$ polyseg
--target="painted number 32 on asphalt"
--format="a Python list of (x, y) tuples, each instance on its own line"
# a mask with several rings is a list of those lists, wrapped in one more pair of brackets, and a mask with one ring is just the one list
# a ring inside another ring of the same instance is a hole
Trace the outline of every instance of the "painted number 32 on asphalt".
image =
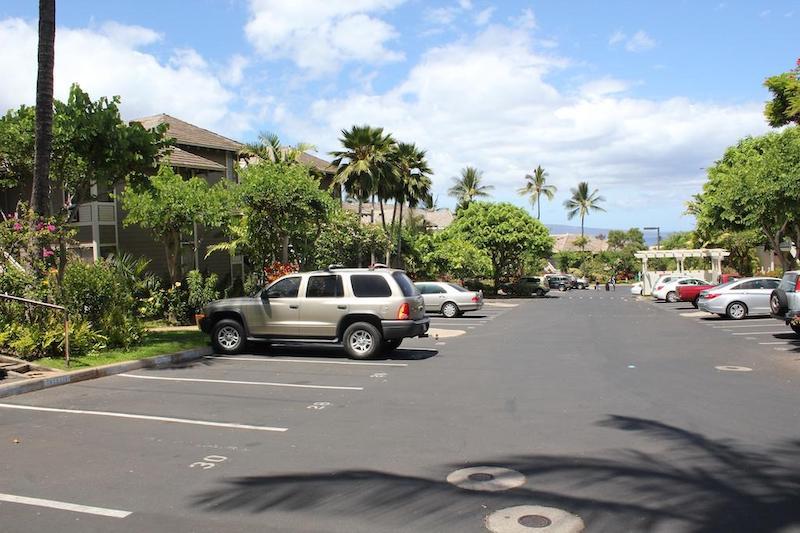
[(226, 456), (216, 455), (211, 455), (204, 457), (202, 461), (195, 462), (189, 465), (190, 468), (200, 467), (204, 470), (212, 469), (218, 464), (224, 462), (228, 459)]

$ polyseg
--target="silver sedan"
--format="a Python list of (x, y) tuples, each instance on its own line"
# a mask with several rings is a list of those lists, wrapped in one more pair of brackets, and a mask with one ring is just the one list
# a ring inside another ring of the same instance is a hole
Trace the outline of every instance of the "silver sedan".
[(773, 290), (779, 286), (781, 280), (776, 278), (760, 277), (756, 278), (745, 278), (719, 285), (701, 292), (698, 301), (698, 308), (703, 311), (714, 313), (736, 320), (742, 319), (748, 316), (769, 315), (770, 311), (769, 299)]
[(473, 311), (481, 309), (483, 305), (483, 298), (482, 291), (471, 291), (455, 283), (439, 282), (419, 282), (415, 284), (423, 298), (426, 312), (439, 312), (447, 318), (453, 318), (459, 316), (467, 311)]

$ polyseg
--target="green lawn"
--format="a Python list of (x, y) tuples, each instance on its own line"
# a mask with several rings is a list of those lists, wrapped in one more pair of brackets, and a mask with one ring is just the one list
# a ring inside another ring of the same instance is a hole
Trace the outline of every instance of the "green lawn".
[[(154, 332), (148, 333), (143, 343), (127, 350), (121, 349), (106, 350), (93, 355), (71, 358), (69, 369), (77, 369), (98, 366), (125, 361), (134, 360), (173, 353), (189, 349), (208, 345), (209, 341), (208, 335), (200, 331), (171, 331), (167, 332)], [(34, 361), (34, 363), (47, 367), (65, 370), (67, 368), (63, 358), (45, 358)]]

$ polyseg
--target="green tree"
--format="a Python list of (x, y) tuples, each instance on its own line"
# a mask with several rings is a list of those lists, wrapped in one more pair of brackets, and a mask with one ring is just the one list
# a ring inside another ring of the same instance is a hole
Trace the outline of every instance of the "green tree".
[(473, 167), (467, 166), (461, 170), (460, 177), (452, 177), (453, 184), (448, 191), (448, 194), (457, 199), (457, 210), (466, 208), (476, 199), (490, 196), (490, 192), (494, 187), (491, 185), (482, 185), (483, 171)]
[(647, 248), (645, 241), (643, 232), (638, 228), (631, 228), (628, 230), (609, 230), (607, 237), (607, 242), (610, 249), (615, 250), (629, 250), (636, 251), (643, 250)]
[(328, 219), (322, 224), (320, 233), (314, 244), (311, 259), (308, 263), (310, 268), (324, 268), (332, 264), (339, 264), (347, 266), (359, 264), (361, 260), (359, 255), (363, 246), (380, 251), (390, 250), (392, 245), (389, 238), (380, 226), (373, 224), (363, 224), (354, 213), (345, 210), (337, 206), (332, 210)]
[(167, 166), (162, 166), (156, 175), (149, 178), (147, 185), (141, 184), (128, 186), (121, 196), (122, 207), (127, 213), (124, 222), (125, 226), (137, 224), (148, 230), (164, 245), (169, 275), (173, 283), (181, 280), (183, 273), (181, 246), (181, 236), (193, 233), (195, 223), (211, 228), (220, 227), (229, 215), (230, 206), (227, 182), (223, 181), (211, 186), (202, 178), (196, 177), (186, 180)]
[(537, 220), (540, 220), (541, 202), (542, 193), (547, 199), (552, 201), (557, 191), (555, 186), (546, 184), (548, 174), (539, 164), (532, 174), (525, 175), (526, 185), (518, 190), (519, 195), (529, 197), (531, 204), (537, 206)]
[(428, 271), (433, 273), (434, 277), (448, 277), (463, 281), (471, 279), (479, 279), (491, 275), (492, 269), (491, 260), (486, 252), (462, 237), (444, 233), (433, 235), (430, 248), (424, 259), (428, 267)]
[(53, 116), (54, 84), (53, 79), (55, 56), (56, 8), (55, 0), (39, 0), (38, 45), (38, 71), (37, 69), (34, 169), (31, 196), (31, 209), (34, 213), (45, 216), (50, 215), (50, 167), (53, 133)]
[(581, 237), (584, 238), (584, 224), (585, 216), (594, 211), (606, 211), (598, 204), (606, 200), (598, 193), (600, 192), (596, 189), (589, 193), (589, 186), (587, 182), (580, 182), (577, 188), (571, 188), (572, 197), (564, 202), (564, 205), (567, 210), (567, 216), (570, 221), (576, 216), (580, 216), (581, 224)]
[(286, 146), (282, 144), (278, 135), (274, 133), (261, 131), (258, 136), (257, 141), (245, 144), (240, 151), (240, 155), (246, 160), (253, 158), (257, 158), (262, 161), (276, 163), (281, 163), (290, 164), (298, 162), (300, 156), (304, 153), (311, 150), (317, 150), (314, 145), (307, 143), (300, 143), (295, 146)]
[(764, 84), (774, 96), (765, 106), (765, 115), (771, 127), (780, 127), (791, 123), (800, 124), (800, 59), (798, 59), (795, 68), (787, 72), (767, 78)]
[(473, 202), (466, 208), (460, 211), (454, 223), (446, 230), (475, 245), (490, 257), (495, 287), (499, 286), (501, 278), (510, 276), (519, 272), (527, 254), (536, 257), (547, 257), (551, 254), (553, 242), (546, 227), (539, 221), (530, 216), (525, 210), (508, 203)]
[(698, 231), (701, 235), (712, 235), (716, 232), (758, 231), (770, 249), (778, 253), (782, 268), (790, 271), (793, 267), (797, 258), (786, 251), (781, 251), (781, 247), (787, 239), (800, 243), (800, 127), (791, 127), (758, 137), (747, 137), (734, 146), (728, 148), (722, 158), (708, 169), (708, 179), (701, 194), (697, 196), (691, 207), (696, 212)]
[(334, 205), (334, 200), (320, 188), (319, 182), (309, 175), (309, 171), (305, 166), (280, 163), (267, 163), (248, 166), (239, 173), (240, 185), (234, 189), (234, 203), (240, 215), (226, 231), (236, 237), (233, 246), (224, 244), (210, 248), (209, 252), (226, 249), (231, 253), (243, 253), (259, 271), (269, 261), (277, 259), (285, 263), (293, 259), (305, 264), (312, 255), (312, 250)]
[[(100, 189), (110, 190), (117, 183), (127, 180), (133, 184), (146, 183), (147, 179), (157, 171), (161, 154), (170, 147), (171, 141), (165, 138), (166, 125), (149, 130), (135, 122), (128, 124), (122, 121), (119, 110), (120, 98), (109, 99), (102, 97), (95, 101), (75, 83), (71, 88), (67, 102), (55, 101), (54, 108), (51, 171), (52, 186), (65, 191), (71, 202), (89, 201), (91, 185), (98, 185)], [(9, 111), (0, 119), (0, 184), (7, 186), (29, 183), (34, 177), (35, 108), (23, 106), (18, 109)]]

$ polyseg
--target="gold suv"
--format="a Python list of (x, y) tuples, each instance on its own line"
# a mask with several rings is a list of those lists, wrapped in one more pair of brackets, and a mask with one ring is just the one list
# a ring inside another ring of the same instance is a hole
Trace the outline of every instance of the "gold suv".
[(430, 320), (425, 314), (422, 296), (404, 271), (379, 266), (371, 268), (344, 268), (332, 266), (322, 271), (291, 274), (277, 280), (251, 297), (229, 298), (212, 302), (206, 306), (198, 319), (199, 329), (210, 334), (213, 346), (219, 353), (234, 354), (243, 350), (249, 340), (287, 343), (342, 344), (351, 358), (365, 359), (393, 350), (399, 346), (404, 338), (427, 336)]

